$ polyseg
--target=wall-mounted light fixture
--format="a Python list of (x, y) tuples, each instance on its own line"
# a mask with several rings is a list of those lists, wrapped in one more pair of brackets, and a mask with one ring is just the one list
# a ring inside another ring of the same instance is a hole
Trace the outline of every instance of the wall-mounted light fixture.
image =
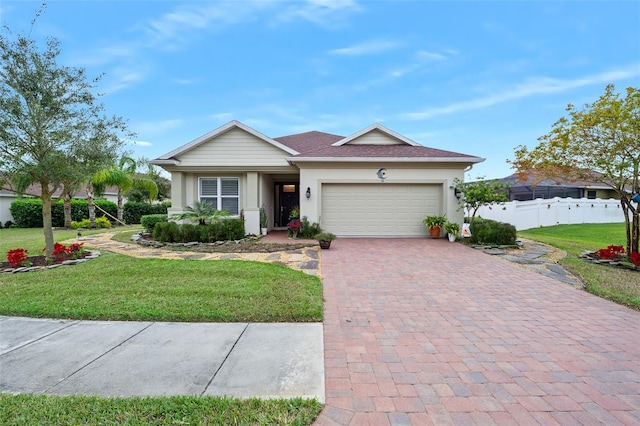
[(462, 194), (460, 190), (457, 188), (453, 188), (454, 190), (454, 194), (455, 196), (458, 200), (461, 199)]
[(311, 192), (310, 187), (308, 187), (305, 194), (307, 199), (309, 200), (311, 196)]

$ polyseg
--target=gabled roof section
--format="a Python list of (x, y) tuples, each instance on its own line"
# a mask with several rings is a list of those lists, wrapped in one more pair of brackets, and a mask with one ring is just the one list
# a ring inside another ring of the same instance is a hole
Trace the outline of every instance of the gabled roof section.
[(369, 133), (378, 131), (398, 141), (399, 145), (417, 146), (421, 146), (420, 144), (393, 131), (377, 123), (332, 144), (332, 146), (341, 146), (349, 144), (353, 142), (357, 139)]
[(340, 140), (344, 139), (344, 136), (337, 135), (316, 131), (310, 131), (308, 132), (274, 138), (277, 141), (299, 152), (301, 155), (310, 152), (330, 146)]
[(233, 129), (240, 129), (278, 148), (291, 155), (299, 155), (298, 151), (275, 140), (238, 121), (234, 120), (182, 146), (164, 155), (153, 161), (156, 164), (165, 164), (168, 162), (178, 161), (174, 158), (199, 146), (204, 143)]

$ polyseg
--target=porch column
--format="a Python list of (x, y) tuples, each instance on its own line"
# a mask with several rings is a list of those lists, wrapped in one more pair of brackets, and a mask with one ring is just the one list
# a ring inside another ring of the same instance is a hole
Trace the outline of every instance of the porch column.
[(173, 171), (171, 174), (171, 206), (168, 210), (169, 215), (178, 213), (182, 213), (185, 205), (186, 205), (186, 183), (185, 174), (182, 172)]
[(249, 234), (260, 235), (260, 224), (259, 199), (259, 176), (257, 172), (248, 172), (247, 175), (246, 190), (244, 210), (245, 228), (245, 233)]

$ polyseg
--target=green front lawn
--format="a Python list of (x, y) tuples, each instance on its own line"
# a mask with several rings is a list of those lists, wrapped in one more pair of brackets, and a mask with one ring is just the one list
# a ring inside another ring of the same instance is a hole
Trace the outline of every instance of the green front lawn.
[(104, 252), (99, 258), (79, 265), (36, 272), (6, 275), (0, 275), (0, 315), (103, 320), (213, 322), (313, 322), (322, 320), (322, 289), (320, 279), (276, 264), (231, 260), (208, 261), (188, 260), (140, 259)]
[(579, 277), (586, 286), (589, 292), (625, 305), (640, 310), (640, 272), (593, 264), (585, 261), (577, 257), (585, 250), (593, 251), (612, 245), (619, 245), (626, 246), (625, 223), (616, 223), (614, 224), (594, 224), (562, 225), (539, 228), (523, 231), (518, 231), (518, 236), (542, 242), (566, 251), (568, 256), (560, 261), (561, 265)]
[[(6, 228), (0, 229), (0, 262), (6, 261), (6, 254), (8, 250), (19, 248), (23, 248), (28, 250), (28, 255), (33, 256), (42, 255), (44, 246), (45, 246), (43, 228)], [(54, 229), (54, 242), (60, 242), (77, 238), (77, 234), (78, 230)], [(83, 236), (107, 232), (112, 232), (116, 229), (106, 229), (80, 230)], [(118, 229), (130, 229), (128, 228), (115, 228)]]
[(126, 398), (104, 398), (80, 396), (71, 396), (63, 397), (40, 395), (0, 395), (0, 424), (5, 425), (154, 425), (310, 425), (323, 408), (318, 401), (297, 398), (288, 400), (278, 399), (270, 400), (248, 399), (244, 400), (220, 397), (198, 397), (192, 396), (176, 397)]

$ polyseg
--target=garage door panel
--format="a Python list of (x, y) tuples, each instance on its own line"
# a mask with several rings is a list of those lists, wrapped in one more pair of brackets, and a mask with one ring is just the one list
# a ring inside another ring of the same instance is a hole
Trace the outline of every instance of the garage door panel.
[(412, 184), (386, 184), (323, 184), (321, 221), (323, 228), (338, 235), (365, 236), (423, 236), (428, 234), (422, 221), (426, 215), (441, 214), (440, 202), (442, 195), (442, 185)]

